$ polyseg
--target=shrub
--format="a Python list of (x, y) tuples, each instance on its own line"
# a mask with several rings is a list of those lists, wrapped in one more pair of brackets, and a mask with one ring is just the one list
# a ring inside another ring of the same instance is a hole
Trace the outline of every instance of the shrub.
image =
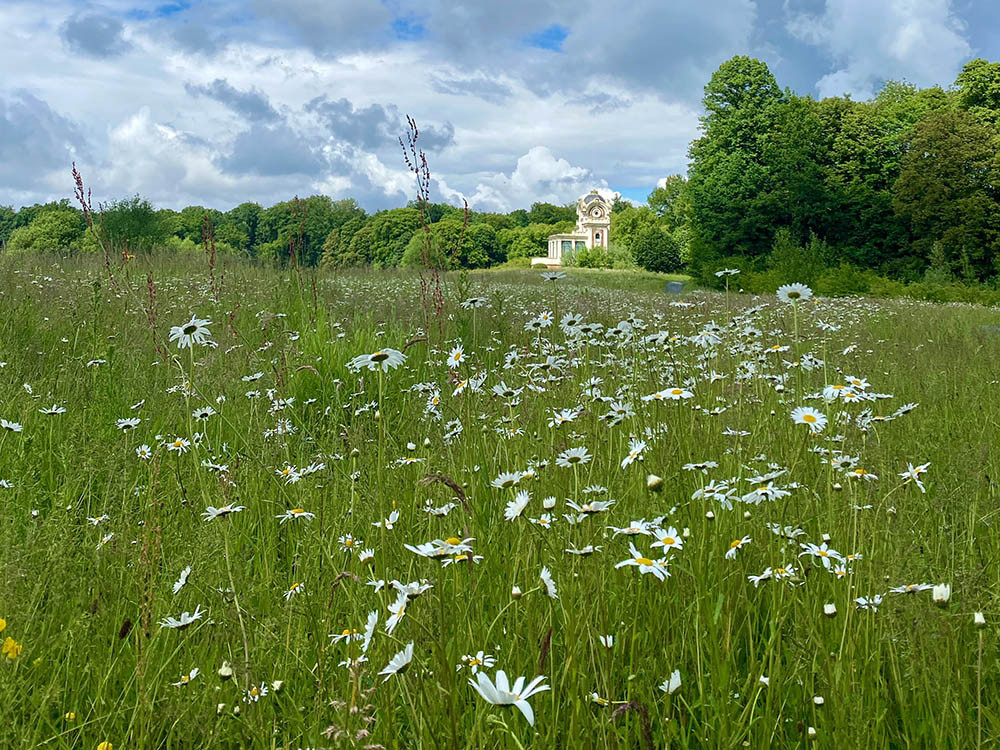
[(659, 226), (647, 226), (640, 230), (631, 245), (631, 251), (636, 263), (641, 267), (649, 271), (669, 273), (679, 270), (683, 265), (677, 243), (673, 235)]
[(842, 263), (839, 267), (826, 269), (814, 282), (813, 288), (816, 293), (820, 295), (833, 297), (860, 296), (867, 294), (871, 287), (872, 274), (847, 263)]

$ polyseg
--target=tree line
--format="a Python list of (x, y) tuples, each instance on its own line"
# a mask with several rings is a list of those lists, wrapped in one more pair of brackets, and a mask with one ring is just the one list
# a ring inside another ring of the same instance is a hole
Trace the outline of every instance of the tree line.
[(951, 88), (918, 88), (908, 83), (890, 81), (869, 101), (854, 101), (848, 96), (818, 100), (781, 89), (765, 63), (749, 57), (736, 57), (723, 64), (705, 87), (701, 136), (691, 144), (687, 187), (690, 230), (689, 269), (709, 282), (716, 271), (729, 266), (776, 281), (791, 269), (807, 283), (832, 267), (846, 275), (864, 269), (898, 281), (953, 280), (969, 283), (995, 282), (1000, 271), (1000, 64), (977, 59), (966, 64)]
[[(966, 64), (951, 87), (921, 87), (889, 80), (872, 99), (857, 102), (849, 96), (816, 99), (781, 88), (764, 62), (740, 55), (723, 63), (705, 86), (700, 136), (690, 144), (688, 174), (666, 177), (642, 206), (617, 199), (613, 205), (610, 248), (581, 251), (567, 260), (575, 265), (599, 267), (641, 267), (658, 272), (685, 268), (707, 284), (719, 284), (716, 272), (726, 267), (742, 270), (741, 286), (764, 292), (793, 277), (832, 292), (867, 291), (873, 280), (997, 285), (1000, 265), (1000, 64), (978, 58)], [(104, 205), (100, 224), (112, 245), (134, 252), (202, 250), (207, 228), (217, 250), (281, 264), (293, 256), (302, 265), (394, 267), (432, 264), (441, 267), (483, 268), (507, 263), (525, 265), (530, 257), (546, 255), (548, 235), (573, 230), (576, 206), (539, 203), (507, 213), (470, 212), (444, 203), (425, 203), (368, 213), (354, 200), (317, 195), (264, 207), (250, 201), (225, 212), (201, 206), (159, 210), (139, 195)], [(82, 212), (66, 200), (21, 208), (0, 207), (0, 245), (9, 251), (100, 252), (99, 242), (86, 228)]]
[[(136, 253), (163, 251), (183, 253), (204, 251), (206, 241), (213, 243), (216, 252), (237, 254), (270, 263), (284, 264), (292, 260), (306, 266), (393, 268), (433, 265), (443, 268), (484, 268), (510, 262), (526, 266), (530, 257), (546, 256), (548, 235), (573, 230), (576, 220), (576, 203), (561, 206), (543, 202), (507, 213), (474, 212), (443, 203), (418, 204), (415, 200), (403, 207), (368, 213), (353, 199), (335, 200), (323, 194), (282, 202), (266, 208), (250, 201), (225, 212), (201, 206), (188, 206), (179, 211), (157, 208), (139, 195), (105, 204), (94, 217), (100, 232), (89, 231), (82, 211), (66, 200), (14, 209), (0, 206), (0, 245), (10, 251), (55, 251), (67, 253), (103, 253), (100, 235), (117, 251)], [(615, 202), (612, 234), (620, 236), (609, 251), (586, 251), (571, 260), (581, 266), (635, 265), (631, 249), (633, 244), (642, 266), (655, 270), (674, 270), (682, 265), (679, 253), (660, 216), (646, 206), (639, 209), (621, 200)]]

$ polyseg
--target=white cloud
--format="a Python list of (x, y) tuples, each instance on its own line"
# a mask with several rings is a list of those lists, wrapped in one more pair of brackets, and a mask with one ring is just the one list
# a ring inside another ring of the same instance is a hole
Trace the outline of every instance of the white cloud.
[(787, 23), (789, 33), (801, 40), (822, 48), (832, 59), (837, 69), (819, 79), (816, 85), (819, 96), (838, 96), (849, 93), (856, 98), (870, 98), (883, 80), (905, 79), (919, 86), (950, 83), (971, 54), (971, 46), (967, 40), (965, 24), (955, 13), (950, 0), (827, 0), (822, 14), (792, 14)]
[[(592, 188), (607, 188), (607, 181), (598, 178), (587, 168), (572, 165), (565, 159), (556, 157), (549, 148), (536, 145), (518, 159), (515, 168), (509, 173), (497, 173), (478, 183), (471, 195), (466, 196), (472, 210), (505, 212), (537, 202), (564, 204), (574, 200)], [(439, 180), (442, 191), (449, 200), (461, 199), (461, 195), (449, 188)]]

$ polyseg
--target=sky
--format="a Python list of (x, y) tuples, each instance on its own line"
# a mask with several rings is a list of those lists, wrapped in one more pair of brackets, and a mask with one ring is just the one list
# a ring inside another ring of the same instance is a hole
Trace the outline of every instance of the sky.
[(397, 141), (412, 115), (432, 174), (432, 200), (459, 203), (466, 198), (474, 211), (508, 211), (541, 201), (565, 204), (594, 187), (611, 189), (640, 202), (667, 175), (686, 172), (688, 143), (697, 136), (702, 88), (721, 63), (737, 54), (764, 59), (782, 87), (815, 96), (869, 97), (888, 79), (949, 86), (968, 59), (1000, 57), (1000, 0), (624, 0), (620, 3), (571, 0), (168, 0), (164, 2), (0, 0), (0, 70), (0, 205), (20, 206), (73, 196), (71, 165), (75, 160), (97, 202), (139, 194), (163, 208), (196, 204), (226, 210), (247, 200), (267, 204), (316, 193), (355, 198), (369, 211), (406, 204), (416, 190)]

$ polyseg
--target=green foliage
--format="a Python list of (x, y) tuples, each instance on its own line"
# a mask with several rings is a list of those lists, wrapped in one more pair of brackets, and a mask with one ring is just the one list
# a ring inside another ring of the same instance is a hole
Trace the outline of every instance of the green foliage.
[(402, 208), (376, 212), (353, 236), (346, 252), (351, 265), (355, 264), (355, 259), (378, 268), (391, 268), (399, 265), (406, 247), (415, 232), (422, 224), (419, 211), (413, 208)]
[(856, 267), (852, 265), (844, 263), (835, 268), (831, 267), (823, 270), (813, 282), (813, 289), (816, 294), (831, 297), (862, 296), (866, 295), (871, 291), (873, 273)]
[(445, 219), (431, 226), (429, 250), (427, 244), (427, 234), (423, 228), (416, 230), (407, 245), (403, 255), (401, 265), (405, 267), (433, 267), (441, 269), (464, 268), (483, 268), (493, 264), (499, 260), (496, 242), (496, 232), (491, 225), (484, 223), (471, 224), (463, 228), (463, 221), (458, 219)]
[(773, 247), (768, 259), (768, 268), (783, 278), (811, 285), (823, 273), (827, 261), (831, 254), (825, 243), (820, 240), (814, 235), (808, 245), (804, 247), (798, 244), (789, 228), (783, 227), (776, 232)]
[(673, 234), (663, 227), (653, 225), (641, 229), (631, 245), (631, 252), (638, 266), (646, 270), (655, 272), (668, 273), (679, 270), (682, 266), (679, 249)]
[(164, 243), (170, 234), (170, 226), (161, 220), (161, 216), (147, 199), (136, 195), (130, 198), (114, 201), (104, 206), (99, 219), (104, 236), (116, 252), (127, 250), (132, 253), (141, 252), (147, 253)]
[(1000, 178), (993, 133), (970, 113), (962, 110), (943, 110), (928, 115), (917, 124), (907, 142), (908, 147), (896, 182), (894, 207), (901, 218), (908, 222), (915, 236), (914, 249), (929, 257), (933, 247), (938, 247), (939, 266), (947, 265), (952, 272), (969, 281), (985, 280), (997, 272), (995, 261), (1000, 255)]
[(61, 206), (54, 208), (48, 208), (36, 213), (30, 224), (18, 228), (13, 231), (7, 244), (8, 249), (12, 251), (47, 251), (70, 252), (78, 249), (86, 227), (79, 212)]
[(541, 202), (532, 203), (531, 209), (527, 212), (526, 221), (527, 224), (555, 224), (561, 222), (571, 222), (575, 224), (577, 214), (575, 202), (566, 206), (557, 206), (553, 204)]

